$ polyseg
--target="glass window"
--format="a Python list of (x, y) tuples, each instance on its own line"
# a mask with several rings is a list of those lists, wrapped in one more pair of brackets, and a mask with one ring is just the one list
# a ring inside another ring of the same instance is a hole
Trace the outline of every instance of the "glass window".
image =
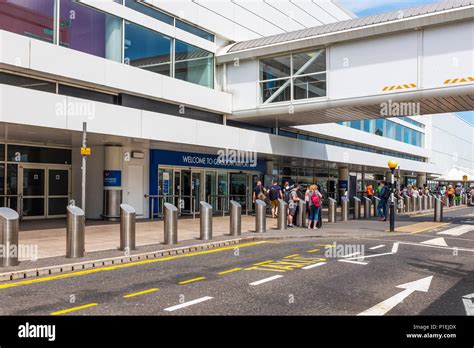
[(406, 128), (405, 126), (404, 131), (404, 143), (410, 144), (411, 142), (411, 134), (412, 130), (410, 128)]
[(394, 139), (395, 137), (395, 127), (393, 122), (388, 120), (386, 120), (386, 134), (385, 136), (391, 139)]
[(374, 120), (370, 119), (363, 121), (363, 130), (366, 132), (370, 133), (374, 133)]
[(178, 40), (176, 40), (175, 47), (175, 78), (183, 80), (211, 88), (213, 88), (213, 81), (214, 77), (213, 73), (214, 69), (214, 57), (212, 53)]
[(72, 0), (61, 0), (60, 5), (60, 45), (83, 52), (119, 62), (122, 62), (122, 20), (117, 17), (97, 11), (89, 7), (80, 4)]
[(375, 122), (375, 134), (381, 136), (385, 135), (384, 134), (384, 119), (376, 119)]
[(125, 0), (125, 6), (130, 8), (136, 11), (144, 14), (170, 25), (174, 25), (174, 18), (162, 12), (150, 7), (135, 0)]
[(196, 27), (192, 25), (177, 19), (176, 20), (175, 25), (177, 26), (175, 27), (185, 31), (207, 40), (210, 41), (214, 42), (215, 38), (214, 35), (206, 31)]
[[(261, 82), (261, 88), (263, 103), (271, 98), (272, 98), (272, 102), (290, 101), (291, 97), (290, 87), (289, 79), (284, 79), (282, 80), (275, 80), (271, 81)], [(275, 94), (276, 92), (279, 94)], [(274, 94), (276, 95), (273, 97)]]
[(411, 143), (412, 145), (419, 146), (419, 132), (412, 130)]
[(52, 93), (56, 93), (56, 83), (35, 79), (28, 77), (17, 75), (0, 72), (0, 83), (3, 84), (9, 85), (31, 89)]
[(290, 77), (290, 55), (285, 56), (275, 57), (263, 59), (260, 62), (260, 80), (267, 80), (285, 77)]
[(125, 22), (125, 55), (124, 59), (125, 63), (137, 67), (167, 76), (171, 76), (171, 48), (172, 40), (169, 38), (159, 33), (130, 22)]
[(0, 0), (0, 29), (53, 43), (54, 39), (54, 0)]
[(398, 124), (396, 124), (395, 129), (395, 140), (400, 141), (402, 141), (403, 127), (402, 125)]
[(67, 85), (59, 84), (58, 89), (58, 94), (76, 97), (79, 98), (91, 100), (100, 102), (113, 104), (117, 104), (118, 96), (104, 93), (82, 88)]
[(31, 146), (15, 145), (7, 145), (7, 151), (8, 161), (15, 162), (49, 163), (56, 164), (71, 164), (71, 150), (67, 149), (53, 148), (47, 148)]
[(293, 54), (293, 75), (300, 75), (313, 73), (322, 72), (326, 71), (326, 54), (325, 50), (316, 51), (301, 53)]
[(361, 128), (361, 121), (359, 120), (352, 120), (354, 121), (350, 121), (350, 127), (355, 129), (360, 130)]
[(326, 96), (326, 74), (325, 73), (321, 74), (317, 74), (299, 77), (293, 79), (294, 99), (305, 99)]

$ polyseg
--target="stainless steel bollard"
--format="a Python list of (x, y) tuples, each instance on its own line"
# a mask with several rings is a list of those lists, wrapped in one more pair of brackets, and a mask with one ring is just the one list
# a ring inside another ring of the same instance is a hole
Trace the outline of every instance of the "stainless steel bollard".
[(127, 204), (120, 204), (120, 245), (119, 250), (128, 252), (136, 249), (135, 244), (136, 230), (135, 226), (136, 222), (136, 213), (135, 209), (131, 206)]
[(349, 211), (349, 201), (347, 198), (343, 197), (342, 199), (341, 197), (341, 221), (348, 221)]
[(364, 197), (364, 218), (367, 219), (371, 217), (371, 208), (372, 202), (370, 198), (366, 197)]
[(427, 196), (426, 209), (429, 210), (432, 208), (432, 198), (431, 194), (427, 194)]
[(328, 200), (329, 200), (328, 213), (328, 222), (330, 223), (334, 223), (336, 222), (336, 218), (337, 202), (335, 199), (329, 197)]
[(404, 203), (404, 212), (410, 212), (411, 210), (411, 204), (412, 202), (409, 196), (408, 195), (404, 195), (403, 197)]
[(213, 212), (212, 205), (204, 201), (200, 201), (200, 239), (203, 240), (211, 240), (212, 238), (212, 226)]
[(377, 209), (380, 202), (380, 198), (374, 196), (374, 202), (373, 211), (373, 215), (374, 217), (378, 217), (379, 216), (378, 209)]
[(306, 202), (302, 199), (301, 198), (298, 202), (298, 208), (297, 221), (297, 225), (300, 227), (306, 227)]
[(170, 203), (164, 203), (163, 207), (164, 211), (164, 244), (170, 245), (178, 243), (178, 218), (177, 220), (178, 215), (178, 211), (177, 207)]
[(444, 195), (441, 197), (441, 201), (445, 204), (443, 205), (449, 206), (449, 201), (448, 196)]
[(361, 201), (358, 197), (354, 196), (353, 199), (354, 197), (353, 217), (353, 219), (360, 219), (361, 217)]
[(434, 216), (434, 221), (437, 222), (442, 222), (443, 220), (443, 201), (437, 198), (435, 199)]
[(425, 195), (421, 196), (420, 197), (421, 205), (421, 209), (419, 209), (423, 211), (427, 209), (427, 196)]
[(0, 266), (4, 267), (15, 266), (19, 265), (18, 256), (18, 249), (19, 214), (14, 210), (3, 206), (0, 210), (0, 240), (4, 249), (2, 254), (0, 257)]
[(467, 196), (468, 195), (464, 194), (462, 196), (462, 202), (461, 200), (462, 205), (466, 205), (467, 203)]
[(67, 206), (67, 215), (66, 238), (66, 258), (79, 258), (84, 256), (85, 248), (85, 218), (84, 211), (80, 208), (74, 205), (73, 201), (71, 204)]
[(418, 201), (416, 196), (412, 196), (411, 199), (411, 207), (410, 211), (415, 212), (413, 211), (417, 211), (417, 205), (418, 205), (417, 203)]
[(288, 205), (283, 199), (279, 199), (279, 205), (277, 221), (277, 229), (280, 230), (285, 230), (287, 229)]
[[(256, 231), (254, 231), (258, 233), (262, 233), (266, 232), (266, 204), (264, 201), (260, 200), (256, 200), (255, 207), (256, 205)], [(278, 214), (280, 215), (281, 213), (279, 210)]]
[(233, 200), (230, 200), (230, 235), (233, 236), (240, 236), (241, 234), (241, 213), (242, 209), (241, 204)]

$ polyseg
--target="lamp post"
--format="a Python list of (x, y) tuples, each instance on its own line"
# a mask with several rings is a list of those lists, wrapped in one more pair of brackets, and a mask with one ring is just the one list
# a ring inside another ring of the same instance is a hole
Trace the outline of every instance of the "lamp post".
[(395, 206), (394, 199), (395, 201), (394, 188), (394, 171), (398, 164), (396, 161), (392, 160), (391, 159), (388, 163), (388, 167), (390, 168), (391, 172), (391, 197), (390, 206), (389, 210), (390, 232), (393, 232), (395, 229)]

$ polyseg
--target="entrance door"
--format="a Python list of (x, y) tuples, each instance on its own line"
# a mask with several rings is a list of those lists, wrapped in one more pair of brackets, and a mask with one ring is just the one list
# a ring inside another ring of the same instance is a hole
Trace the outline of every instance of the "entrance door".
[(23, 167), (22, 175), (23, 213), (24, 218), (46, 218), (46, 187), (45, 183), (46, 173), (46, 168), (31, 168)]
[(135, 208), (137, 216), (143, 215), (143, 202), (144, 198), (143, 183), (143, 166), (139, 165), (128, 165), (128, 176), (127, 185), (128, 189), (127, 196), (127, 201), (131, 206)]
[(202, 197), (202, 173), (200, 172), (192, 172), (192, 194), (194, 198), (194, 203), (193, 201), (194, 207), (194, 211), (199, 213), (200, 209), (200, 201), (203, 200)]
[(64, 217), (66, 214), (66, 208), (69, 202), (71, 182), (70, 181), (70, 168), (55, 166), (27, 165), (20, 165), (19, 185), (23, 200), (22, 205), (23, 215), (24, 219)]
[(180, 210), (184, 213), (191, 213), (191, 200), (190, 198), (192, 194), (191, 191), (192, 184), (191, 181), (191, 171), (189, 170), (182, 170), (181, 173), (181, 186), (182, 204), (182, 210)]
[(247, 198), (247, 174), (239, 173), (230, 173), (230, 192), (229, 196), (231, 200), (234, 200), (241, 204), (243, 210), (247, 210), (247, 204), (246, 206), (247, 201), (246, 196)]

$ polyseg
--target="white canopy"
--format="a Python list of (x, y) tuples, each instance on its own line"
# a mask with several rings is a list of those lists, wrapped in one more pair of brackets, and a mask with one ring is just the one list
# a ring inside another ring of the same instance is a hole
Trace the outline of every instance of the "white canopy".
[(436, 181), (442, 181), (459, 183), (463, 182), (463, 176), (467, 176), (467, 182), (474, 182), (474, 170), (457, 166), (452, 166), (454, 167), (450, 169), (444, 173), (440, 176), (434, 179)]

